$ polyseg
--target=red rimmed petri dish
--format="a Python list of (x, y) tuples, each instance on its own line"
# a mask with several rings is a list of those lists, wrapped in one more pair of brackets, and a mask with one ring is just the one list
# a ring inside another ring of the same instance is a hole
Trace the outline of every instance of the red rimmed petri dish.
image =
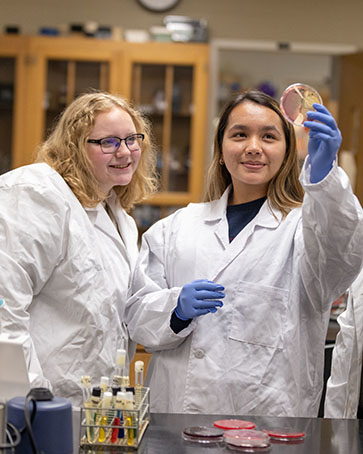
[(315, 110), (312, 104), (317, 103), (322, 104), (322, 100), (318, 92), (313, 88), (308, 85), (300, 83), (296, 83), (291, 85), (284, 90), (280, 100), (280, 107), (285, 118), (291, 123), (297, 126), (303, 126), (303, 124), (307, 119), (307, 111)]
[(268, 434), (272, 442), (276, 442), (296, 444), (301, 443), (304, 441), (306, 434), (305, 432), (286, 428), (275, 428), (271, 429), (263, 429), (264, 433)]
[(224, 430), (243, 429), (254, 429), (256, 426), (254, 422), (237, 419), (225, 419), (223, 420), (218, 420), (214, 422), (214, 426), (218, 428), (220, 428)]
[(227, 430), (224, 434), (224, 440), (228, 448), (235, 451), (249, 453), (260, 453), (268, 451), (270, 448), (270, 438), (268, 434), (262, 431), (251, 429), (240, 429), (236, 430)]
[(191, 426), (193, 427), (188, 427), (184, 429), (182, 433), (182, 437), (184, 440), (198, 443), (209, 444), (223, 442), (224, 431), (215, 427), (197, 426)]

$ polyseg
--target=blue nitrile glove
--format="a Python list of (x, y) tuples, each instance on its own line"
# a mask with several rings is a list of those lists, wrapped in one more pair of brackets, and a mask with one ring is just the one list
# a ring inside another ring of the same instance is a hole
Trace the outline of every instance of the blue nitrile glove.
[[(326, 107), (314, 102), (313, 106), (316, 111), (309, 111), (307, 114), (309, 120), (304, 122), (304, 126), (310, 129), (309, 135), (308, 150), (311, 165), (310, 180), (311, 183), (316, 183), (324, 179), (331, 169), (342, 141), (342, 137), (335, 120)], [(316, 121), (309, 121), (311, 120), (318, 120)]]
[(175, 311), (175, 315), (182, 320), (187, 320), (212, 312), (216, 312), (218, 307), (224, 306), (221, 300), (218, 300), (226, 295), (223, 293), (224, 287), (221, 285), (208, 280), (203, 279), (201, 280), (196, 280), (183, 286), (179, 296), (177, 305)]

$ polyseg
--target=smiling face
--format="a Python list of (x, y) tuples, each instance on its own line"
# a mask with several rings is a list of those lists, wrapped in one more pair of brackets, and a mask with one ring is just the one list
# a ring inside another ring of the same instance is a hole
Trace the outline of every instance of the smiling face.
[(233, 109), (230, 114), (223, 137), (222, 148), (222, 154), (225, 165), (231, 176), (233, 187), (233, 193), (230, 203), (235, 204), (248, 202), (266, 196), (269, 183), (281, 167), (286, 153), (286, 142), (282, 122), (278, 114), (271, 109), (250, 101), (244, 101)]
[[(112, 154), (104, 154), (99, 144), (91, 143), (86, 144), (88, 155), (92, 164), (94, 174), (99, 183), (101, 189), (107, 194), (115, 186), (125, 186), (129, 184), (140, 160), (141, 153), (141, 149), (131, 152), (127, 147), (123, 140), (117, 152)], [(127, 112), (115, 106), (109, 111), (101, 113), (96, 117), (94, 126), (89, 135), (89, 139), (100, 139), (110, 137), (114, 137), (125, 138), (137, 132), (131, 117)]]

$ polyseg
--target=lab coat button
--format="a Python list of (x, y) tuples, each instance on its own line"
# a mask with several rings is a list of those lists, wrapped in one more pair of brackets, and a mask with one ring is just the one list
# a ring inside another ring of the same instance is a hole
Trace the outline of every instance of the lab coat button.
[(205, 355), (204, 351), (200, 349), (196, 349), (194, 353), (194, 356), (198, 359), (202, 359)]

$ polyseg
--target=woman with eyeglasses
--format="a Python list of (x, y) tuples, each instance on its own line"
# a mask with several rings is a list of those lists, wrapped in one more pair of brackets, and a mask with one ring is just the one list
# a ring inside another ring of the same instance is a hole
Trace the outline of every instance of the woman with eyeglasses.
[(114, 372), (116, 352), (119, 348), (128, 349), (130, 361), (133, 351), (133, 344), (128, 342), (124, 321), (124, 309), (130, 278), (138, 252), (138, 232), (134, 221), (127, 212), (155, 189), (154, 165), (155, 155), (151, 140), (149, 123), (123, 99), (104, 92), (93, 92), (79, 97), (67, 107), (49, 137), (40, 147), (36, 163), (13, 170), (0, 177), (0, 295), (5, 301), (2, 324), (3, 332), (13, 338), (23, 338), (32, 386), (50, 387), (55, 395), (67, 397), (76, 405), (82, 402), (81, 375), (89, 375), (93, 383), (97, 383), (103, 375), (111, 377)]

